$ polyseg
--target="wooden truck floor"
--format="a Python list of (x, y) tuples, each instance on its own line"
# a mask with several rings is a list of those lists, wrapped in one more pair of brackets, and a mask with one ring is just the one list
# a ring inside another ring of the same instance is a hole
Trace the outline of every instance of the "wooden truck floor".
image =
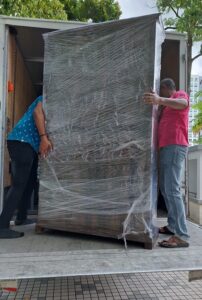
[[(146, 272), (169, 271), (192, 270), (202, 270), (202, 227), (194, 224), (188, 221), (189, 232), (191, 236), (189, 248), (168, 249), (164, 249), (156, 245), (153, 250), (144, 250), (141, 245), (130, 243), (126, 250), (122, 241), (99, 238), (88, 236), (57, 232), (48, 232), (41, 234), (35, 234), (34, 229), (35, 225), (18, 226), (17, 229), (25, 232), (25, 237), (11, 240), (0, 240), (0, 280), (30, 278), (38, 278), (85, 275), (108, 274)], [(166, 224), (166, 219), (161, 218), (156, 221), (157, 225), (162, 225)], [(163, 239), (168, 236), (162, 235), (158, 239)]]

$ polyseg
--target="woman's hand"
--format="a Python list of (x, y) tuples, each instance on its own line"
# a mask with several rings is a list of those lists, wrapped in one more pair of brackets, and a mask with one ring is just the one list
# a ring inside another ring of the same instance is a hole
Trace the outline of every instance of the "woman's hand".
[(46, 158), (49, 153), (49, 152), (53, 150), (53, 145), (51, 141), (51, 139), (50, 141), (46, 135), (42, 136), (41, 135), (41, 140), (39, 149), (39, 153), (41, 158)]

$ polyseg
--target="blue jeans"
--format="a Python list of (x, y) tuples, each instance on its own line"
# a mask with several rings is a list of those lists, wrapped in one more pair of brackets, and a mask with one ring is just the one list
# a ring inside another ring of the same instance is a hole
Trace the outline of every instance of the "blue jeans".
[(168, 226), (169, 230), (173, 232), (177, 236), (183, 240), (188, 240), (189, 236), (187, 230), (186, 218), (185, 209), (180, 189), (181, 185), (181, 178), (183, 166), (187, 153), (187, 147), (178, 145), (169, 145), (160, 149), (160, 176), (159, 180), (160, 188), (162, 194), (165, 200), (165, 202), (168, 212)]

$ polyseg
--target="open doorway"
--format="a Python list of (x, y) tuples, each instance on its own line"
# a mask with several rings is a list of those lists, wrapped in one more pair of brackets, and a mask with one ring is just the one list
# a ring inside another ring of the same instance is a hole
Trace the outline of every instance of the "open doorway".
[[(9, 26), (7, 41), (7, 78), (8, 88), (6, 98), (6, 129), (5, 136), (7, 137), (8, 134), (23, 115), (29, 106), (36, 98), (38, 96), (42, 94), (43, 86), (43, 63), (44, 49), (43, 34), (53, 30), (47, 29), (17, 26)], [(5, 147), (4, 162), (4, 199), (11, 183), (11, 178), (10, 161), (7, 147)], [(30, 201), (29, 214), (36, 214), (38, 203), (38, 193), (39, 185), (37, 175), (36, 177), (36, 184), (31, 197)]]
[[(78, 28), (87, 24), (83, 22), (73, 22), (49, 20), (6, 17), (1, 17), (2, 21), (1, 29), (5, 36), (3, 52), (3, 66), (5, 66), (5, 71), (3, 68), (5, 79), (4, 83), (5, 97), (3, 94), (3, 99), (5, 104), (3, 108), (5, 112), (3, 118), (2, 132), (5, 140), (8, 134), (23, 115), (29, 106), (36, 98), (38, 96), (42, 94), (43, 86), (44, 45), (43, 34), (49, 32), (61, 29)], [(6, 143), (2, 142), (2, 161), (1, 165), (3, 177), (2, 180), (2, 189), (4, 192), (4, 197), (10, 185), (11, 181), (9, 162), (9, 156), (7, 150)], [(3, 204), (3, 200), (3, 196), (0, 200), (1, 207)], [(30, 210), (32, 214), (33, 205)]]

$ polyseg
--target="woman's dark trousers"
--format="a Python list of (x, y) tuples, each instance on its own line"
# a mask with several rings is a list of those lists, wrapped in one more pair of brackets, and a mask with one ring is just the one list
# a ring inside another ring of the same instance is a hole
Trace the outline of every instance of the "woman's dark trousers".
[(9, 228), (10, 222), (13, 216), (16, 209), (18, 209), (19, 212), (16, 218), (21, 220), (26, 219), (27, 215), (27, 210), (36, 180), (36, 176), (38, 161), (38, 156), (30, 144), (24, 142), (16, 141), (8, 141), (7, 144), (9, 153), (11, 160), (11, 187), (7, 193), (4, 205), (3, 210), (0, 216), (0, 229)]

